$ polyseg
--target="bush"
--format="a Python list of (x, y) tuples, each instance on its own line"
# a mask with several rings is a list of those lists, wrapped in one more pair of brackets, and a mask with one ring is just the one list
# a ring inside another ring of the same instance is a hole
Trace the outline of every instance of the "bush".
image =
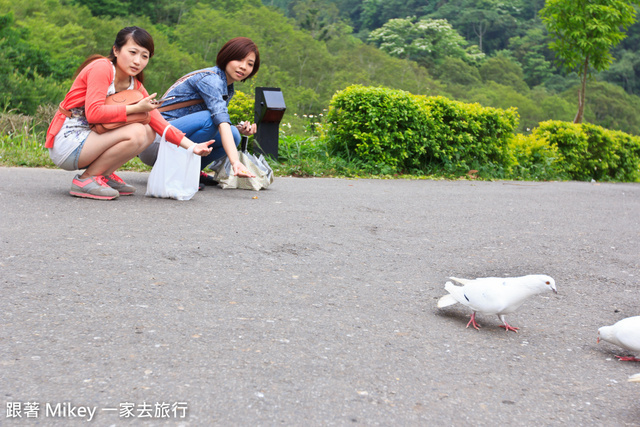
[(388, 167), (395, 170), (409, 169), (419, 167), (430, 143), (427, 138), (432, 124), (424, 116), (416, 97), (407, 92), (382, 88), (368, 88), (361, 86), (352, 86), (335, 94), (331, 101), (327, 119), (329, 127), (327, 136), (331, 147), (338, 153), (344, 154), (349, 160), (353, 157), (368, 163)]
[(237, 124), (243, 121), (249, 121), (253, 123), (254, 119), (254, 99), (243, 92), (239, 91), (236, 91), (234, 96), (229, 104), (228, 110), (232, 124)]
[(450, 100), (444, 97), (419, 97), (425, 114), (432, 123), (431, 132), (427, 137), (432, 143), (433, 160), (429, 162), (437, 168), (442, 167), (446, 173), (465, 174), (470, 170), (477, 170), (480, 177), (505, 178), (514, 162), (508, 143), (518, 124), (518, 115), (515, 109), (504, 110), (495, 108), (484, 107), (479, 104), (469, 104)]
[(466, 104), (441, 97), (418, 96), (399, 90), (358, 86), (352, 86), (335, 94), (331, 102), (327, 119), (329, 127), (327, 135), (330, 147), (336, 152), (349, 158), (354, 157), (362, 162), (399, 173), (408, 171), (441, 172), (458, 175), (465, 174), (472, 169), (478, 170), (481, 176), (495, 176), (504, 175), (514, 161), (509, 151), (508, 141), (518, 122), (518, 117), (515, 109), (503, 110), (483, 107), (478, 104)]
[(586, 180), (636, 182), (640, 181), (640, 137), (633, 136), (619, 131), (612, 131), (589, 123), (579, 124), (557, 121), (547, 121), (542, 123), (532, 132), (536, 139), (545, 139), (552, 145), (556, 146), (560, 156), (556, 166), (558, 172), (565, 175), (570, 179), (586, 181)]
[(527, 135), (517, 134), (510, 140), (509, 144), (510, 150), (514, 156), (515, 162), (511, 171), (511, 178), (526, 180), (547, 180), (566, 179), (567, 175), (562, 175), (557, 166), (560, 155), (558, 151), (558, 147), (549, 143), (547, 139), (543, 137), (539, 138), (532, 134)]

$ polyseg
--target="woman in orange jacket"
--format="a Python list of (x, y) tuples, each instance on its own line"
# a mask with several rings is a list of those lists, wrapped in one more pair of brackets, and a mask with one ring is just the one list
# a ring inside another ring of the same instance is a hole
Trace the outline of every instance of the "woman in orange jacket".
[[(140, 27), (126, 27), (118, 33), (109, 56), (92, 55), (77, 69), (75, 80), (50, 125), (47, 133), (45, 147), (49, 149), (51, 159), (59, 167), (66, 170), (85, 170), (73, 178), (70, 194), (74, 196), (106, 200), (114, 199), (120, 195), (131, 195), (136, 189), (126, 183), (114, 173), (123, 164), (135, 157), (152, 143), (157, 133), (162, 134), (166, 126), (171, 126), (166, 133), (167, 140), (186, 149), (194, 146), (194, 153), (204, 157), (211, 152), (212, 141), (196, 144), (165, 120), (157, 110), (161, 103), (155, 100), (156, 94), (149, 95), (143, 85), (143, 71), (154, 52), (154, 43), (149, 33)], [(150, 116), (150, 124), (132, 123), (100, 134), (91, 130), (90, 123), (108, 123), (125, 122), (128, 115), (147, 112)], [(127, 89), (138, 89), (145, 97), (134, 105), (105, 105), (105, 97)]]

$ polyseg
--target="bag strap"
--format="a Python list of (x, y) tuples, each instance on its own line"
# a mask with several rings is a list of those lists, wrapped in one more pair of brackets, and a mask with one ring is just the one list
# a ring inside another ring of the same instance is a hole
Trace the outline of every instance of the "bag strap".
[[(190, 106), (202, 103), (205, 101), (202, 99), (195, 99), (193, 100), (185, 101), (158, 108), (157, 110), (162, 113), (162, 112), (169, 111)], [(175, 87), (197, 74), (205, 73), (212, 74), (213, 72), (207, 69), (202, 70), (194, 71), (184, 76), (179, 79), (167, 90), (163, 96), (163, 98), (167, 96)]]
[(167, 96), (169, 92), (175, 88), (177, 86), (193, 76), (197, 74), (204, 73), (212, 74), (213, 72), (207, 69), (202, 69), (204, 70), (198, 70), (187, 74), (180, 78), (168, 89), (167, 90), (163, 96), (163, 98)]
[(166, 126), (163, 132), (162, 137), (163, 140), (166, 140), (166, 134), (168, 130), (171, 125), (170, 124)]
[(68, 118), (72, 118), (72, 113), (68, 110), (63, 108), (61, 104), (60, 104), (58, 108), (58, 111)]
[(162, 113), (162, 112), (169, 111), (194, 105), (199, 104), (204, 102), (204, 100), (202, 99), (195, 99), (193, 100), (185, 101), (158, 108), (157, 110)]

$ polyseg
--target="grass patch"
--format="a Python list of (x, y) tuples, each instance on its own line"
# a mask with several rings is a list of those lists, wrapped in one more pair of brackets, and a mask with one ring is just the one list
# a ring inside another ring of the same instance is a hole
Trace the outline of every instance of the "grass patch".
[[(406, 179), (442, 179), (438, 174), (428, 175), (420, 171), (397, 174), (384, 165), (366, 164), (356, 159), (346, 159), (332, 153), (325, 140), (318, 136), (298, 135), (282, 135), (279, 140), (279, 160), (267, 159), (276, 176), (311, 177), (368, 178), (391, 179), (401, 178)], [(14, 133), (0, 135), (0, 166), (56, 168), (49, 157), (48, 149), (44, 148), (45, 132), (34, 132), (30, 130), (20, 130)], [(151, 172), (151, 167), (143, 163), (136, 157), (118, 169), (124, 171)]]
[(49, 157), (48, 150), (44, 148), (44, 138), (28, 133), (20, 133), (12, 135), (0, 135), (0, 164), (4, 166), (43, 167), (55, 167)]
[[(49, 156), (49, 152), (44, 146), (44, 135), (37, 135), (31, 134), (20, 133), (13, 135), (0, 135), (0, 165), (10, 167), (35, 167), (56, 168)], [(125, 164), (118, 170), (144, 172), (152, 169), (143, 163), (136, 157)]]
[(281, 135), (278, 148), (279, 160), (269, 162), (277, 176), (312, 177), (372, 178), (392, 179), (397, 178), (424, 179), (433, 177), (418, 171), (412, 173), (400, 174), (394, 173), (388, 166), (364, 163), (357, 159), (344, 158), (334, 152), (323, 138), (317, 135), (312, 136), (304, 135)]

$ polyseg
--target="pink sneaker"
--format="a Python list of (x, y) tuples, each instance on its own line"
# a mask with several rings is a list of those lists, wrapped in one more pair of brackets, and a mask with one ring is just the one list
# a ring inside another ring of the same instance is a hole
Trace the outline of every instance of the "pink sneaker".
[(120, 193), (116, 190), (107, 185), (105, 178), (102, 176), (92, 176), (84, 179), (80, 179), (80, 175), (78, 173), (73, 179), (70, 193), (72, 196), (102, 200), (111, 200), (117, 198)]
[(133, 194), (136, 190), (136, 188), (128, 184), (113, 172), (111, 175), (105, 178), (107, 185), (112, 188), (118, 191), (120, 195), (129, 195)]

